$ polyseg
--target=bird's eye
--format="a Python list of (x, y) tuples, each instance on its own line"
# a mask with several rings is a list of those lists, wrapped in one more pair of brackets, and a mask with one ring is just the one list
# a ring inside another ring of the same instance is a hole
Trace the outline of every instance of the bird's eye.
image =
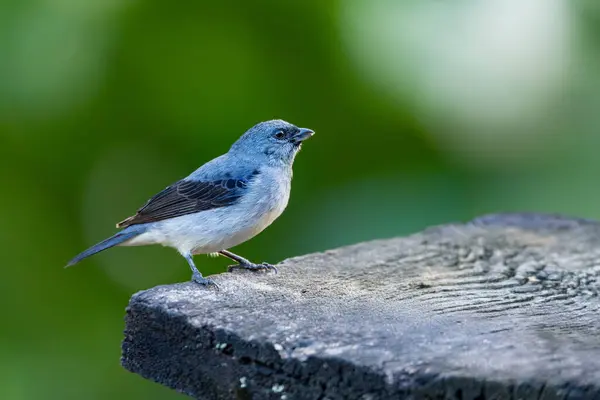
[(285, 134), (284, 132), (280, 130), (281, 131), (277, 131), (274, 136), (275, 138), (280, 140), (285, 138)]

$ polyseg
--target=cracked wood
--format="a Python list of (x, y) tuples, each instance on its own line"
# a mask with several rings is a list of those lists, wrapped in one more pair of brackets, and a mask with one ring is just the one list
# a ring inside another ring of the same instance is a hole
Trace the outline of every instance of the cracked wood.
[(189, 283), (157, 287), (134, 295), (129, 305), (122, 363), (129, 370), (197, 398), (282, 399), (600, 399), (600, 278), (600, 224), (592, 221), (534, 214), (489, 215), (467, 223), (436, 227), (408, 237), (370, 242), (287, 260), (278, 265), (279, 275), (242, 271), (215, 276), (220, 292)]

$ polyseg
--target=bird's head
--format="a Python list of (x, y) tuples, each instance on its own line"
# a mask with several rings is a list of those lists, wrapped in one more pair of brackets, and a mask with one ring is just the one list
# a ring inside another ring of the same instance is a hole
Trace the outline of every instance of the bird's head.
[(231, 148), (230, 153), (246, 157), (250, 157), (259, 159), (263, 158), (269, 163), (287, 166), (292, 164), (296, 155), (300, 149), (303, 141), (311, 137), (314, 133), (311, 129), (299, 128), (294, 125), (282, 120), (269, 120), (271, 121), (262, 122), (252, 127), (235, 142)]

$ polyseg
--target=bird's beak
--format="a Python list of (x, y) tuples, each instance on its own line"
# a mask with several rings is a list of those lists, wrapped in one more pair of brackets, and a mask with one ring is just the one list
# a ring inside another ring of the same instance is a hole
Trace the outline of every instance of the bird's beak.
[(299, 132), (292, 137), (293, 141), (297, 143), (300, 143), (314, 135), (314, 131), (304, 128), (300, 128), (300, 132)]

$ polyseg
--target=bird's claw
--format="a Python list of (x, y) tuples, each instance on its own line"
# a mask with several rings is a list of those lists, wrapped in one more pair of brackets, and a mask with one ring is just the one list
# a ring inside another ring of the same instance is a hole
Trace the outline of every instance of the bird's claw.
[(219, 287), (212, 279), (204, 278), (202, 275), (198, 274), (193, 274), (192, 277), (192, 281), (196, 283), (207, 287), (209, 286), (213, 286), (217, 289), (219, 289)]
[(264, 262), (263, 263), (257, 264), (252, 263), (244, 264), (246, 263), (242, 264), (233, 265), (228, 267), (228, 272), (232, 272), (233, 270), (240, 269), (245, 269), (255, 271), (264, 270), (268, 271), (272, 271), (276, 273), (278, 273), (278, 271), (276, 267), (268, 263)]

